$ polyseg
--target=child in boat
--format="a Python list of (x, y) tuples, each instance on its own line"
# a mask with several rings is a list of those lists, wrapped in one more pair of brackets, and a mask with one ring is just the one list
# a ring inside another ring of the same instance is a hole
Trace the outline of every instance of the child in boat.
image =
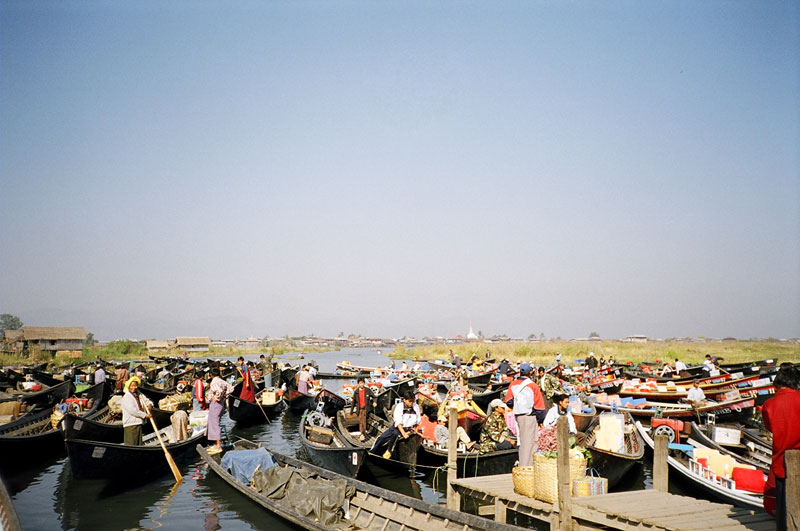
[[(449, 436), (448, 419), (443, 415), (437, 418), (437, 425), (435, 429), (435, 439), (440, 448), (444, 449), (448, 448)], [(464, 428), (459, 425), (456, 429), (456, 434), (458, 442), (463, 444), (468, 451), (474, 447), (476, 443), (470, 439)]]

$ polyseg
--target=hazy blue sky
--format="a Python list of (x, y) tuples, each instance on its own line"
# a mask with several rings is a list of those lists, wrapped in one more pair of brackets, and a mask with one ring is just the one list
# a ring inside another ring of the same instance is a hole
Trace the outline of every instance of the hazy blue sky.
[(82, 325), (101, 339), (205, 334), (217, 338), (290, 334), (455, 335), (472, 326), (486, 334), (580, 337), (597, 330), (601, 335), (795, 337), (800, 335), (800, 12), (797, 1), (551, 2), (137, 2), (1, 0), (0, 5), (0, 311), (18, 315), (29, 325)]

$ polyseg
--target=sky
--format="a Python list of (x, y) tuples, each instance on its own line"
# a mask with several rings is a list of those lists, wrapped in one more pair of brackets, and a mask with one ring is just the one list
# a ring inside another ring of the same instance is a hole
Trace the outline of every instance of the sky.
[(203, 335), (221, 339), (288, 335), (453, 336), (473, 328), (487, 336), (606, 337), (800, 337), (800, 7), (794, 1), (557, 2), (391, 1), (153, 2), (0, 0), (0, 312), (18, 315), (26, 325), (83, 326), (101, 340)]

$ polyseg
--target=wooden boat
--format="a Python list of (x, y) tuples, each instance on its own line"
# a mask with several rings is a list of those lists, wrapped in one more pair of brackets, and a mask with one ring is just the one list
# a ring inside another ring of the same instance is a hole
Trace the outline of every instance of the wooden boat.
[[(98, 426), (90, 424), (94, 421), (84, 421), (91, 429), (85, 426), (79, 432), (78, 439), (65, 434), (65, 439), (72, 472), (76, 478), (86, 478), (105, 479), (125, 481), (130, 477), (131, 471), (135, 470), (137, 478), (158, 476), (170, 472), (170, 468), (165, 457), (164, 452), (153, 432), (144, 436), (144, 446), (132, 446), (122, 444), (123, 428), (118, 428), (114, 433), (118, 434), (117, 442), (102, 440), (95, 430)], [(194, 455), (193, 450), (197, 444), (205, 442), (206, 438), (205, 430), (196, 433), (186, 439), (176, 442), (166, 443), (172, 432), (171, 424), (159, 430), (167, 448), (176, 463), (191, 459)]]
[(597, 410), (592, 401), (588, 404), (581, 402), (581, 412), (572, 411), (572, 415), (578, 432), (585, 432), (588, 427), (597, 414)]
[(28, 409), (28, 413), (32, 413), (44, 409), (50, 409), (57, 403), (67, 398), (73, 394), (76, 389), (72, 381), (64, 381), (52, 386), (44, 388), (38, 391), (25, 392), (27, 391), (13, 393), (12, 399), (25, 403)]
[(495, 399), (500, 399), (502, 400), (509, 386), (510, 382), (503, 382), (501, 383), (492, 383), (482, 387), (469, 385), (470, 392), (472, 393), (472, 399), (483, 411), (487, 410), (489, 403)]
[[(701, 444), (695, 441), (692, 445), (680, 445), (681, 449), (670, 449), (667, 459), (669, 467), (696, 490), (701, 491), (708, 496), (737, 506), (761, 510), (763, 506), (763, 495), (737, 488), (734, 480), (725, 477), (692, 458), (685, 452), (696, 453), (698, 448), (706, 448)], [(654, 446), (654, 442), (650, 435), (649, 428), (644, 427), (640, 421), (636, 421), (635, 425), (646, 445), (652, 450)], [(763, 481), (767, 480), (764, 474)]]
[[(518, 460), (518, 447), (506, 450), (497, 450), (482, 454), (477, 448), (469, 451), (459, 448), (457, 452), (457, 474), (458, 478), (467, 477), (485, 476), (511, 473), (513, 466)], [(448, 449), (439, 447), (428, 440), (424, 440), (418, 452), (418, 463), (428, 466), (439, 467), (446, 465), (448, 460)]]
[(301, 393), (295, 389), (288, 389), (284, 394), (284, 399), (289, 409), (294, 412), (302, 412), (313, 407), (314, 403), (314, 396)]
[(366, 457), (367, 448), (353, 444), (343, 437), (336, 428), (334, 420), (320, 411), (307, 412), (303, 416), (299, 424), (299, 431), (301, 444), (312, 462), (316, 465), (350, 478), (356, 477)]
[[(124, 439), (121, 417), (113, 415), (106, 407), (94, 413), (83, 417), (72, 415), (65, 416), (60, 427), (64, 438), (94, 440), (110, 442), (120, 442)], [(156, 426), (160, 429), (169, 426), (171, 417), (174, 412), (153, 408), (151, 412)], [(152, 433), (152, 425), (149, 421), (141, 426), (144, 435)]]
[[(304, 474), (310, 474), (331, 482), (346, 482), (346, 489), (353, 493), (344, 504), (343, 511), (349, 517), (343, 521), (351, 530), (372, 529), (420, 531), (442, 530), (463, 531), (479, 530), (496, 531), (511, 531), (518, 528), (466, 513), (449, 510), (437, 504), (432, 504), (341, 475), (325, 469), (273, 452), (270, 457), (280, 466), (290, 468)], [(220, 455), (210, 456), (203, 447), (198, 446), (197, 450), (209, 467), (227, 483), (258, 505), (298, 527), (312, 530), (327, 531), (332, 527), (294, 509), (285, 499), (276, 499), (265, 496), (247, 484), (241, 482), (219, 464)], [(242, 441), (241, 449), (254, 449), (254, 445), (246, 445)], [(308, 500), (307, 506), (315, 505)], [(234, 449), (228, 452), (236, 452), (241, 450)]]
[[(737, 425), (732, 424), (720, 425), (709, 425), (701, 426), (695, 422), (691, 422), (691, 438), (707, 447), (716, 449), (722, 453), (733, 456), (739, 461), (754, 466), (767, 474), (771, 465), (772, 451), (772, 443)], [(738, 442), (724, 443), (715, 441), (712, 437), (715, 428), (737, 433)]]
[[(0, 466), (5, 470), (12, 468), (16, 469), (33, 464), (44, 458), (63, 454), (64, 448), (62, 435), (58, 428), (53, 426), (52, 420), (53, 410), (45, 409), (32, 415), (26, 415), (3, 426), (0, 430)], [(100, 383), (78, 394), (78, 398), (90, 401), (92, 405), (80, 414), (85, 415), (94, 413), (98, 408), (102, 408), (110, 391), (105, 384)]]
[(658, 411), (663, 417), (678, 418), (685, 420), (711, 413), (715, 414), (718, 419), (725, 419), (729, 421), (752, 417), (755, 404), (755, 399), (743, 397), (738, 399), (722, 402), (707, 402), (702, 407), (694, 408), (688, 404), (657, 402), (648, 401), (644, 404), (646, 408), (617, 407), (607, 404), (603, 404), (595, 402), (595, 406), (598, 411), (611, 411), (615, 409), (623, 413), (630, 413), (634, 419), (643, 420), (649, 423), (649, 419), (653, 418)]
[[(367, 456), (367, 463), (378, 468), (395, 472), (405, 471), (416, 466), (417, 462), (419, 449), (422, 443), (422, 437), (418, 433), (414, 433), (407, 439), (398, 438), (394, 446), (391, 450), (391, 456), (387, 458), (383, 456), (383, 450), (381, 455), (369, 452)], [(378, 436), (391, 427), (391, 423), (371, 413), (368, 416), (366, 440), (360, 442), (358, 427), (358, 418), (354, 415), (347, 415), (343, 409), (336, 414), (336, 426), (343, 439), (350, 444), (367, 450), (371, 449)]]
[(591, 467), (598, 470), (600, 476), (608, 479), (608, 489), (615, 487), (619, 482), (635, 464), (643, 458), (645, 449), (644, 443), (634, 424), (630, 414), (624, 414), (623, 451), (616, 451), (606, 448), (599, 447), (597, 437), (603, 417), (603, 415), (597, 416), (586, 431), (586, 447), (592, 455)]
[(285, 401), (273, 391), (275, 400), (268, 400), (265, 405), (263, 398), (265, 397), (263, 389), (257, 392), (255, 397), (256, 401), (249, 401), (238, 397), (241, 391), (242, 381), (235, 388), (230, 400), (230, 407), (228, 411), (229, 417), (239, 425), (249, 425), (268, 422), (272, 419), (278, 418), (283, 411), (287, 406)]
[(22, 528), (19, 517), (10, 494), (5, 484), (4, 480), (0, 477), (0, 528), (4, 531), (20, 531)]

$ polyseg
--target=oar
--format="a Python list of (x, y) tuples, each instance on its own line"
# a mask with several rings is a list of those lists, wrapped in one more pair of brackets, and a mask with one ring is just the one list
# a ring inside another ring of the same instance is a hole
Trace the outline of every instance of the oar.
[(150, 420), (153, 427), (154, 431), (159, 443), (163, 450), (168, 463), (178, 484), (182, 483), (182, 475), (160, 436), (158, 428), (154, 420), (151, 415)]
[[(262, 406), (259, 397), (255, 397), (255, 401), (262, 413), (265, 417), (269, 425), (270, 423), (271, 425), (271, 421)], [(267, 391), (264, 389), (261, 394), (263, 397), (263, 393)]]

